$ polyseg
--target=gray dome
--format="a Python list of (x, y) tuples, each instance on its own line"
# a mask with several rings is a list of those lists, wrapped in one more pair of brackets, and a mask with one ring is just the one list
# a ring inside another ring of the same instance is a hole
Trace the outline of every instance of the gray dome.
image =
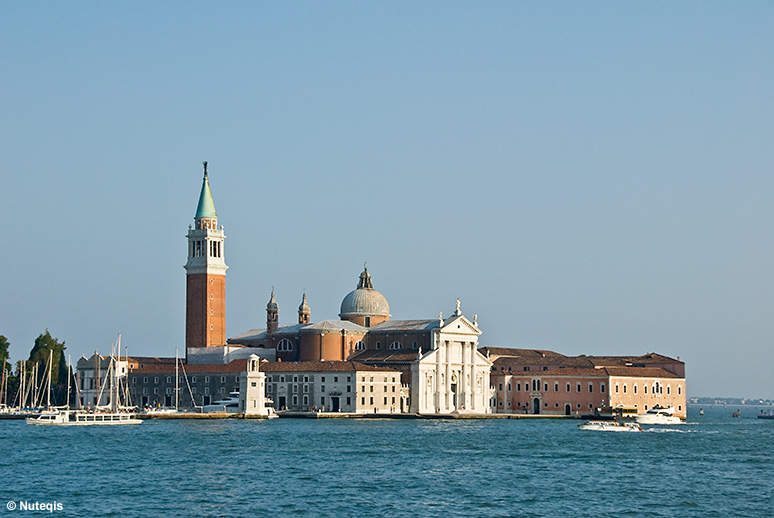
[(360, 276), (360, 280), (357, 289), (346, 295), (342, 302), (339, 317), (343, 318), (355, 316), (377, 316), (390, 317), (389, 305), (385, 297), (372, 287), (370, 276), (366, 268)]

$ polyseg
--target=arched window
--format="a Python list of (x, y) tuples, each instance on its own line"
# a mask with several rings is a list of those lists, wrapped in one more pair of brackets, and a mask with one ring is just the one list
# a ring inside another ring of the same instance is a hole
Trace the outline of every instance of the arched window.
[(361, 340), (360, 340), (356, 342), (354, 348), (357, 351), (361, 351), (366, 349), (365, 343)]
[(277, 351), (292, 351), (293, 349), (293, 344), (290, 340), (286, 339), (281, 339), (277, 346)]
[(392, 350), (402, 349), (403, 347), (401, 343), (397, 341), (395, 341), (391, 343), (389, 348)]

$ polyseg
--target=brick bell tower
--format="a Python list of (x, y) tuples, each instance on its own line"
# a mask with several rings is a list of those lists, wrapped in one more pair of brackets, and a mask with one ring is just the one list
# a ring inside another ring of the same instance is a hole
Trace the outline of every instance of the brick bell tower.
[(195, 348), (224, 346), (226, 342), (225, 319), (225, 278), (227, 267), (225, 263), (223, 246), (225, 238), (223, 227), (217, 228), (217, 217), (211, 193), (207, 171), (207, 163), (205, 160), (203, 182), (193, 228), (189, 224), (188, 238), (188, 260), (185, 266), (187, 283), (186, 290), (186, 349)]

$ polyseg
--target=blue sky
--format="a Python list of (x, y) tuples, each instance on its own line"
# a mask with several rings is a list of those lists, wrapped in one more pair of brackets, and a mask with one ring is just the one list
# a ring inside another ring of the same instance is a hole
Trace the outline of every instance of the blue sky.
[(341, 300), (355, 286), (364, 261), (396, 319), (430, 318), (453, 311), (456, 297), (467, 315), (478, 314), (482, 345), (545, 348), (568, 354), (642, 354), (655, 351), (687, 361), (688, 394), (774, 398), (774, 244), (771, 237), (774, 212), (774, 6), (771, 2), (527, 3), (389, 2), (226, 3), (4, 2), (0, 4), (0, 175), (5, 244), (1, 260), (0, 332), (10, 339), (13, 360), (27, 355), (36, 336), (47, 329), (65, 342), (73, 359), (110, 346), (120, 331), (131, 355), (171, 355), (184, 345), (185, 234), (196, 210), (203, 160), (207, 160), (216, 209), (227, 234), (227, 335), (265, 326), (265, 304), (274, 285), (282, 324), (292, 324), (304, 290), (315, 320), (336, 318)]

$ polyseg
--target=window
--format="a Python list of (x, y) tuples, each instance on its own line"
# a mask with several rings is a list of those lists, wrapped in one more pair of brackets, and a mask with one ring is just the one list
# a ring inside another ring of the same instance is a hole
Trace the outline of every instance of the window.
[(593, 393), (593, 383), (589, 382), (588, 385), (589, 393)]
[(397, 341), (395, 341), (391, 343), (389, 347), (391, 350), (395, 350), (402, 349), (403, 347), (401, 343)]
[(166, 383), (169, 383), (167, 384), (171, 383), (171, 376), (168, 376), (166, 379)]
[(194, 375), (191, 380), (192, 383), (196, 383), (197, 379)]
[(626, 394), (627, 392), (627, 385), (625, 384), (623, 384), (623, 393)]
[(619, 392), (619, 386), (616, 382), (615, 389), (615, 393), (618, 394)]
[(412, 346), (412, 347), (414, 350), (418, 349), (418, 343), (417, 341), (413, 341)]
[(305, 393), (309, 392), (309, 388), (308, 384), (305, 383), (303, 386), (303, 392)]
[(324, 383), (325, 381), (325, 376), (322, 376), (321, 378), (321, 382)]
[(284, 352), (293, 350), (293, 344), (290, 340), (286, 339), (281, 339), (277, 346), (277, 351)]
[(544, 383), (544, 391), (547, 392), (548, 392), (549, 388), (549, 386), (547, 382), (545, 385)]
[(297, 395), (293, 395), (292, 398), (292, 404), (293, 406), (297, 406), (298, 404), (298, 397)]
[(292, 392), (297, 393), (298, 391), (298, 386), (297, 384), (293, 384), (292, 387)]
[(348, 406), (351, 405), (351, 397), (347, 397), (346, 402), (346, 403)]
[(526, 366), (522, 369), (525, 371), (530, 371), (530, 367), (528, 366)]
[(360, 340), (356, 342), (354, 348), (357, 351), (361, 351), (366, 349), (365, 344), (362, 340)]
[(220, 393), (225, 395), (226, 391), (225, 387), (221, 387), (220, 389)]
[(370, 392), (373, 392), (373, 388), (374, 388), (372, 384), (370, 387)]
[(321, 397), (321, 406), (325, 407), (325, 397)]
[(645, 394), (649, 393), (648, 392), (648, 387), (646, 383), (643, 388)]
[(381, 349), (381, 343), (382, 342), (378, 341), (376, 343), (376, 349), (379, 350)]
[(335, 375), (333, 380), (335, 384), (335, 382), (338, 382), (338, 377), (336, 376)]
[(507, 385), (507, 390), (510, 391), (511, 391), (511, 385), (510, 381)]
[(677, 390), (677, 394), (680, 395), (681, 395), (682, 392), (681, 387), (682, 386), (678, 385)]
[(298, 382), (298, 376), (293, 376), (293, 380), (294, 384), (296, 382)]
[(346, 390), (346, 392), (351, 392), (351, 386), (349, 385), (347, 385)]
[(303, 403), (305, 406), (309, 404), (309, 396), (307, 395), (303, 395), (302, 399)]
[[(143, 383), (147, 383), (146, 384), (148, 383), (148, 378), (146, 375), (143, 379)], [(195, 383), (195, 379), (194, 377), (194, 381)]]
[(501, 391), (503, 390), (503, 384), (501, 383), (499, 383), (499, 387), (498, 390)]
[(667, 394), (670, 395), (671, 393), (671, 385), (667, 385)]
[(559, 384), (560, 383), (556, 382), (554, 384), (554, 391), (557, 392), (559, 391)]
[(373, 397), (370, 397), (369, 400), (369, 404), (372, 405), (373, 405)]
[(576, 389), (577, 387), (577, 392), (580, 393), (581, 391), (581, 384), (579, 383), (577, 383)]
[(633, 393), (636, 394), (638, 393), (638, 389), (637, 384), (633, 384)]
[(305, 383), (309, 382), (309, 376), (304, 376), (303, 382), (304, 381)]
[(280, 376), (280, 382), (285, 382), (285, 376)]
[(569, 392), (571, 391), (571, 387), (570, 383), (567, 383), (566, 386), (566, 391)]
[(517, 391), (521, 391), (521, 383), (519, 383), (521, 382), (517, 383)]
[(388, 398), (386, 397), (384, 397), (384, 405), (387, 405), (388, 401)]
[(158, 393), (158, 388), (154, 388), (154, 394), (158, 394), (159, 392)]
[(205, 379), (205, 383), (209, 383), (210, 381), (210, 380), (209, 376), (206, 376)]
[(364, 405), (365, 405), (365, 397), (361, 397), (361, 404)]
[(325, 392), (325, 386), (323, 385), (321, 385), (321, 392)]

